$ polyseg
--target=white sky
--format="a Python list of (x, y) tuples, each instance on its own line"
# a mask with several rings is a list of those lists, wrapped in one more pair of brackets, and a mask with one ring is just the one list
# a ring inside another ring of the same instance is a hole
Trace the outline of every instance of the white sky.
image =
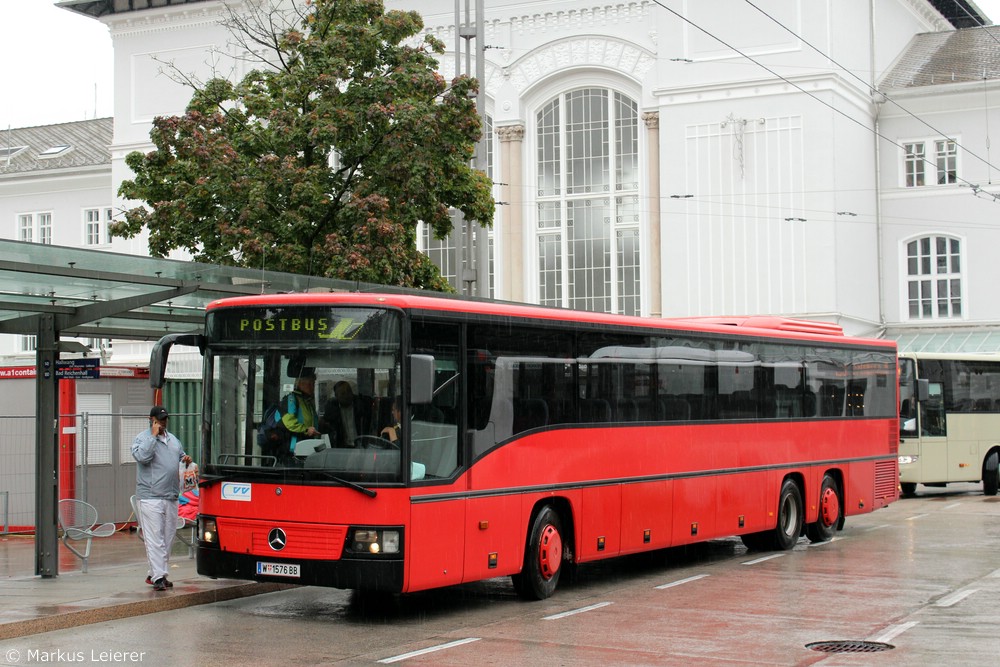
[(4, 28), (0, 48), (0, 129), (24, 127), (111, 116), (113, 101), (113, 69), (111, 40), (108, 29), (100, 21), (54, 6), (54, 0), (0, 0), (0, 25)]
[[(0, 0), (0, 24), (5, 28), (0, 44), (0, 129), (23, 127), (111, 116), (113, 112), (113, 71), (111, 41), (107, 28), (99, 21), (55, 6), (55, 0)], [(975, 0), (978, 7), (994, 22), (1000, 23), (1000, 0)]]

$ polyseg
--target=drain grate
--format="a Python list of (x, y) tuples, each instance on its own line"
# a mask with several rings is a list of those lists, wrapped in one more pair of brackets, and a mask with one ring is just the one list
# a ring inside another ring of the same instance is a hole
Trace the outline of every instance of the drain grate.
[(827, 641), (808, 643), (805, 647), (812, 650), (825, 653), (874, 653), (896, 648), (892, 645), (887, 643), (866, 641), (850, 640), (841, 640), (839, 641)]

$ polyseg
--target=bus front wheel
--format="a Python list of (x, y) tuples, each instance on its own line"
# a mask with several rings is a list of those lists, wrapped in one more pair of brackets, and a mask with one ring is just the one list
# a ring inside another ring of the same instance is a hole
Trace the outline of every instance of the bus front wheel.
[(904, 497), (914, 497), (916, 494), (916, 483), (907, 483), (905, 482), (900, 484), (901, 495)]
[(563, 542), (561, 521), (557, 512), (549, 506), (544, 506), (535, 517), (529, 533), (522, 572), (511, 577), (515, 590), (523, 599), (540, 600), (550, 597), (557, 587), (562, 568)]
[(797, 484), (792, 479), (787, 479), (783, 482), (779, 496), (777, 523), (774, 529), (740, 536), (749, 551), (788, 550), (793, 548), (802, 532), (804, 511), (801, 493)]
[(984, 495), (991, 496), (997, 495), (1000, 485), (1000, 453), (993, 451), (985, 460), (983, 468), (983, 481)]
[(807, 524), (806, 533), (810, 541), (816, 543), (831, 540), (839, 526), (842, 516), (840, 497), (837, 482), (829, 475), (825, 475), (821, 484), (819, 500), (819, 511), (816, 523)]
[(772, 534), (773, 538), (772, 546), (776, 550), (791, 550), (801, 535), (803, 523), (803, 502), (801, 492), (797, 484), (792, 479), (786, 479), (783, 483), (779, 497), (777, 524)]

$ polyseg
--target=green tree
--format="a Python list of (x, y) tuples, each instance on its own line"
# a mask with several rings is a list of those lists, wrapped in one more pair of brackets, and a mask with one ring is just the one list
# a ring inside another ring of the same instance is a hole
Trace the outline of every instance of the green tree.
[(271, 15), (258, 14), (255, 22), (235, 16), (229, 28), (265, 64), (235, 83), (221, 77), (197, 84), (184, 116), (155, 118), (150, 136), (156, 149), (146, 155), (135, 151), (125, 158), (135, 177), (120, 184), (119, 195), (146, 204), (129, 210), (113, 228), (115, 234), (131, 238), (148, 227), (150, 254), (161, 257), (175, 249), (187, 249), (198, 261), (265, 268), (368, 282), (444, 290), (450, 289), (436, 267), (415, 246), (417, 221), (428, 223), (439, 239), (451, 232), (450, 206), (486, 226), (492, 222), (494, 207), (489, 178), (469, 165), (482, 127), (474, 105), (478, 81), (460, 76), (449, 84), (437, 73), (435, 54), (444, 53), (444, 44), (429, 35), (419, 44), (413, 39), (423, 28), (417, 12), (385, 11), (382, 0), (312, 0), (300, 8), (293, 22), (278, 30)]

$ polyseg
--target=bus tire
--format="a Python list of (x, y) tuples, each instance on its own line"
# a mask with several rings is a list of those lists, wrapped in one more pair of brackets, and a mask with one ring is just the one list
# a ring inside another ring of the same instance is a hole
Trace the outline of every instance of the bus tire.
[(765, 532), (756, 532), (758, 533), (745, 534), (740, 536), (741, 540), (749, 552), (750, 551), (763, 551), (768, 549), (768, 542), (769, 534)]
[(900, 485), (901, 495), (904, 497), (914, 497), (916, 494), (916, 483), (901, 483)]
[(801, 493), (797, 484), (792, 479), (787, 479), (783, 482), (779, 496), (777, 524), (773, 529), (739, 536), (746, 547), (749, 551), (789, 550), (795, 545), (802, 532), (804, 511)]
[(987, 457), (984, 463), (983, 470), (983, 483), (984, 495), (991, 496), (997, 495), (1000, 485), (1000, 454), (996, 451), (992, 451)]
[(819, 509), (817, 521), (807, 525), (806, 530), (807, 536), (812, 543), (827, 541), (831, 539), (839, 528), (842, 516), (842, 505), (836, 480), (831, 475), (825, 475), (822, 481), (819, 497)]
[(802, 533), (804, 508), (801, 492), (797, 484), (791, 479), (787, 479), (783, 482), (779, 496), (777, 524), (771, 533), (771, 546), (773, 550), (789, 550), (794, 547)]
[(557, 512), (551, 506), (544, 506), (535, 517), (529, 532), (522, 571), (511, 577), (516, 591), (520, 597), (529, 600), (541, 600), (550, 597), (555, 591), (559, 581), (562, 568), (563, 554), (563, 541), (561, 520)]

